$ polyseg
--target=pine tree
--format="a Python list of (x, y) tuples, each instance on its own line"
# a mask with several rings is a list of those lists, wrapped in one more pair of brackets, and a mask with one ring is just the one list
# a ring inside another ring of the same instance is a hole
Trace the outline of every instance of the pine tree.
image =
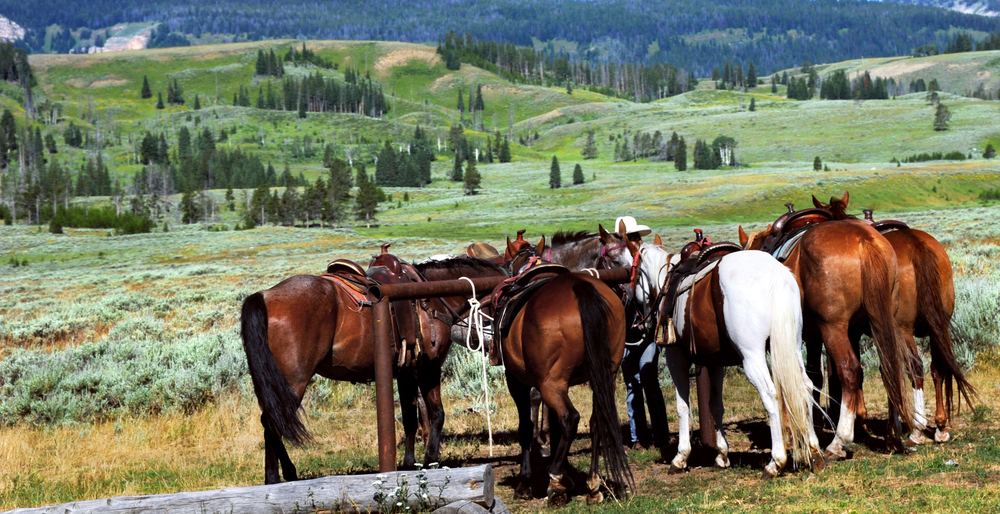
[(948, 108), (943, 103), (939, 103), (936, 108), (934, 122), (934, 131), (943, 131), (948, 129), (948, 124), (951, 118), (951, 114)]
[(558, 161), (556, 156), (553, 156), (550, 171), (550, 188), (561, 188), (561, 175)]
[(773, 75), (771, 78), (771, 90), (772, 94), (776, 94), (778, 91), (777, 86), (778, 78), (777, 80), (777, 75)]
[(751, 100), (749, 107), (749, 111), (752, 112), (756, 111), (755, 98), (752, 97)]
[(467, 163), (467, 167), (464, 174), (465, 195), (473, 195), (477, 194), (481, 180), (481, 176), (476, 167), (476, 163), (474, 158), (470, 158)]
[(988, 143), (983, 154), (983, 157), (988, 160), (994, 157), (995, 157), (996, 153), (995, 149), (991, 143)]
[(163, 103), (162, 93), (158, 93), (158, 100), (155, 107), (156, 109), (161, 110), (165, 108), (164, 101)]
[(199, 110), (201, 109), (201, 105), (199, 95), (196, 94), (194, 100), (194, 104), (193, 109), (195, 110)]
[(823, 168), (822, 162), (820, 157), (816, 156), (814, 159), (813, 168), (814, 171), (821, 171)]
[(680, 137), (675, 151), (674, 158), (675, 168), (679, 171), (686, 171), (687, 167), (687, 152), (686, 143), (683, 137)]
[(508, 140), (505, 138), (502, 143), (499, 154), (499, 161), (502, 163), (508, 163), (512, 161), (511, 153)]
[(756, 73), (754, 63), (751, 61), (748, 67), (746, 76), (746, 80), (747, 88), (753, 88), (757, 86), (758, 79)]
[(574, 168), (573, 175), (573, 185), (579, 185), (584, 183), (584, 176), (581, 165), (577, 163)]
[(463, 175), (462, 160), (460, 154), (456, 152), (455, 156), (454, 165), (451, 177), (453, 181), (459, 182), (463, 180)]
[(587, 139), (583, 148), (580, 154), (586, 159), (594, 159), (598, 157), (598, 150), (596, 146), (595, 139), (595, 134), (592, 128), (588, 132)]
[(477, 88), (475, 110), (480, 111), (484, 111), (485, 109), (482, 93), (482, 85), (478, 85)]
[(377, 203), (378, 203), (376, 186), (368, 180), (364, 180), (358, 186), (358, 192), (355, 202), (354, 211), (355, 219), (366, 221), (366, 227), (370, 228), (371, 224), (377, 211)]
[(147, 99), (152, 97), (152, 95), (149, 83), (147, 78), (144, 74), (143, 81), (141, 92), (141, 99)]
[(464, 122), (464, 114), (465, 110), (464, 99), (463, 94), (459, 88), (458, 95), (457, 109), (460, 114), (460, 118), (461, 122)]

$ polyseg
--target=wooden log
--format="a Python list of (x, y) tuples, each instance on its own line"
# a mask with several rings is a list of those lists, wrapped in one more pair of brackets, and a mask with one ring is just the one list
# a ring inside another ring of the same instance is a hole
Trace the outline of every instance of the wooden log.
[[(473, 467), (345, 476), (336, 476), (270, 485), (221, 489), (217, 490), (141, 496), (128, 496), (105, 499), (73, 502), (47, 507), (14, 509), (6, 514), (68, 514), (101, 513), (142, 514), (190, 513), (195, 514), (314, 514), (357, 513), (380, 512), (383, 505), (388, 506), (404, 501), (397, 489), (405, 485), (405, 502), (412, 508), (427, 511), (459, 501), (473, 502), (489, 510), (496, 506), (494, 495), (494, 477), (492, 468), (488, 464)], [(385, 495), (380, 503), (376, 498), (378, 491)], [(426, 486), (421, 486), (421, 477), (426, 478)], [(421, 492), (425, 492), (428, 498), (421, 498)]]

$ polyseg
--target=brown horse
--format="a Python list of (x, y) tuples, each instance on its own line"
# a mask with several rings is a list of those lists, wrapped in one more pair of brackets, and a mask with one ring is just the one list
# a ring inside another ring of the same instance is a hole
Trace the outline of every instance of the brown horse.
[[(288, 455), (282, 438), (298, 446), (311, 437), (297, 414), (308, 384), (315, 373), (333, 380), (364, 382), (374, 381), (374, 337), (371, 306), (359, 302), (347, 286), (333, 279), (309, 275), (299, 275), (287, 279), (269, 289), (251, 294), (242, 304), (241, 333), (255, 392), (262, 410), (261, 422), (264, 428), (265, 450), (265, 484), (280, 482), (279, 463), (285, 480), (297, 480), (296, 470)], [(450, 347), (450, 318), (447, 313), (463, 312), (457, 299), (449, 299), (452, 311), (435, 298), (433, 311), (446, 314), (433, 317), (427, 310), (418, 310), (422, 337), (434, 354), (423, 353), (412, 368), (398, 370), (400, 399), (407, 444), (403, 467), (414, 465), (414, 442), (416, 429), (415, 386), (419, 383), (432, 422), (425, 452), (425, 462), (438, 461), (440, 436), (444, 415), (440, 392), (441, 365)], [(436, 280), (448, 279), (502, 276), (503, 271), (490, 263), (461, 257), (449, 265), (428, 265), (424, 270)]]
[[(842, 387), (840, 414), (835, 436), (824, 452), (828, 461), (847, 457), (845, 447), (853, 442), (855, 416), (864, 400), (860, 389), (862, 373), (858, 346), (864, 327), (870, 326), (880, 360), (882, 377), (890, 404), (890, 428), (886, 439), (888, 447), (905, 452), (898, 415), (910, 429), (912, 417), (912, 401), (904, 392), (906, 372), (909, 368), (908, 352), (893, 320), (898, 303), (898, 284), (895, 253), (887, 240), (867, 224), (856, 220), (820, 222), (807, 231), (783, 261), (799, 282), (803, 304), (803, 339), (806, 343), (808, 356), (806, 369), (815, 387), (822, 388), (823, 376), (820, 364), (820, 342), (826, 348), (829, 362), (834, 365)], [(778, 236), (776, 227), (769, 226), (765, 231), (749, 236), (739, 227), (740, 243), (746, 249), (759, 249)]]
[[(513, 319), (507, 335), (500, 344), (508, 387), (518, 410), (519, 420), (518, 435), (522, 451), (516, 496), (531, 499), (530, 481), (531, 469), (530, 451), (533, 433), (530, 394), (532, 386), (539, 391), (555, 427), (551, 435), (553, 460), (549, 470), (548, 502), (553, 506), (567, 502), (567, 488), (573, 487), (563, 473), (569, 449), (576, 436), (580, 415), (571, 402), (568, 392), (570, 386), (589, 382), (593, 392), (593, 408), (590, 423), (592, 438), (592, 454), (588, 490), (588, 502), (601, 502), (604, 496), (599, 489), (602, 481), (598, 474), (599, 457), (603, 457), (606, 474), (615, 483), (632, 485), (631, 474), (622, 444), (614, 392), (614, 378), (624, 353), (624, 309), (619, 299), (609, 287), (596, 278), (567, 272), (552, 279), (537, 290)], [(507, 255), (523, 255), (531, 246), (515, 245), (508, 240)]]
[[(961, 396), (971, 406), (970, 395), (975, 397), (975, 391), (955, 358), (950, 332), (950, 321), (954, 310), (955, 294), (950, 260), (944, 247), (934, 238), (925, 232), (895, 224), (886, 224), (886, 230), (879, 230), (892, 246), (896, 254), (900, 290), (899, 307), (895, 319), (909, 349), (916, 357), (915, 372), (912, 376), (915, 408), (915, 423), (918, 429), (925, 425), (923, 385), (924, 381), (923, 366), (915, 342), (914, 337), (930, 337), (931, 372), (936, 394), (935, 441), (941, 443), (950, 440), (948, 428), (953, 406), (953, 381)], [(823, 204), (813, 196), (813, 202), (816, 207), (830, 211), (835, 219), (856, 219), (846, 212), (849, 202), (849, 193), (845, 192), (842, 198), (831, 197), (829, 204)], [(910, 439), (919, 445), (924, 439), (922, 430), (915, 430)]]

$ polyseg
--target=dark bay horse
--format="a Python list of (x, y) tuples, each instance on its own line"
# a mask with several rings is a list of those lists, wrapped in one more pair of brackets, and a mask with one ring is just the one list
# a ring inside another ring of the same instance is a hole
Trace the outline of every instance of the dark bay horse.
[[(535, 292), (514, 318), (501, 347), (508, 387), (518, 410), (519, 420), (518, 434), (522, 452), (516, 496), (531, 499), (530, 479), (531, 471), (530, 451), (533, 435), (530, 394), (532, 386), (537, 388), (555, 426), (552, 435), (553, 459), (548, 471), (550, 479), (547, 493), (549, 504), (558, 505), (567, 502), (567, 488), (572, 487), (564, 473), (568, 452), (577, 432), (580, 416), (569, 397), (569, 387), (589, 382), (593, 393), (593, 407), (590, 423), (592, 442), (588, 502), (599, 502), (604, 499), (600, 490), (599, 459), (603, 457), (605, 476), (620, 485), (632, 485), (631, 474), (622, 444), (614, 392), (615, 375), (624, 353), (624, 309), (617, 295), (599, 279), (566, 272), (552, 279)], [(516, 256), (531, 250), (530, 245), (515, 245), (508, 240), (506, 254)]]
[[(819, 223), (806, 232), (784, 261), (800, 285), (803, 309), (803, 339), (807, 347), (807, 371), (813, 383), (821, 389), (823, 381), (820, 344), (826, 348), (829, 362), (834, 365), (842, 388), (840, 414), (835, 437), (824, 452), (828, 461), (847, 457), (845, 447), (853, 442), (855, 416), (863, 402), (861, 387), (862, 371), (858, 346), (864, 328), (870, 326), (880, 362), (881, 374), (890, 405), (890, 424), (886, 442), (889, 447), (901, 452), (905, 451), (898, 419), (902, 417), (907, 429), (911, 429), (913, 409), (910, 395), (904, 394), (906, 374), (910, 368), (909, 352), (894, 322), (899, 297), (896, 258), (890, 243), (871, 227), (861, 221), (845, 220)], [(740, 243), (746, 249), (758, 249), (777, 235), (775, 226), (748, 237), (740, 226)]]
[[(887, 223), (886, 230), (880, 230), (896, 252), (900, 291), (899, 306), (895, 319), (907, 345), (917, 358), (913, 382), (916, 424), (918, 429), (925, 424), (923, 385), (924, 381), (923, 368), (915, 342), (914, 337), (928, 337), (930, 342), (931, 372), (936, 394), (936, 408), (935, 415), (936, 429), (934, 440), (940, 443), (947, 442), (950, 438), (948, 427), (952, 412), (954, 391), (952, 385), (957, 386), (960, 396), (971, 406), (970, 395), (975, 397), (975, 390), (966, 377), (955, 357), (950, 331), (950, 321), (954, 312), (955, 294), (951, 262), (944, 247), (932, 236), (923, 231)], [(842, 198), (831, 197), (829, 204), (823, 204), (813, 196), (813, 202), (816, 207), (830, 211), (835, 219), (857, 219), (846, 212), (849, 202), (849, 195), (846, 191)], [(918, 444), (923, 442), (922, 430), (914, 430), (910, 440)]]
[[(265, 484), (280, 482), (279, 463), (286, 481), (297, 480), (297, 474), (284, 445), (283, 438), (296, 445), (306, 442), (310, 436), (298, 413), (308, 383), (315, 373), (336, 381), (369, 382), (374, 380), (374, 338), (371, 307), (360, 303), (345, 284), (321, 276), (299, 275), (287, 279), (269, 289), (251, 294), (242, 304), (241, 333), (255, 392), (262, 410), (265, 445)], [(407, 446), (403, 466), (411, 467), (415, 461), (413, 448), (416, 429), (415, 386), (419, 383), (432, 422), (425, 453), (425, 462), (438, 461), (444, 414), (440, 393), (441, 366), (450, 346), (450, 326), (448, 317), (432, 316), (418, 309), (423, 340), (434, 350), (434, 357), (424, 352), (410, 369), (396, 370)], [(460, 257), (449, 263), (427, 264), (423, 270), (436, 280), (502, 276), (504, 271), (491, 263)], [(464, 312), (457, 299), (434, 299), (435, 311), (441, 313)], [(453, 306), (451, 312), (442, 302), (447, 301)]]

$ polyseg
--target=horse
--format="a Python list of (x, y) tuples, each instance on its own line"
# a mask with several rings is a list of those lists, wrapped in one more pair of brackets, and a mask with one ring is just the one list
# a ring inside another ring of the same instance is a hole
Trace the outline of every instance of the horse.
[[(568, 452), (577, 432), (580, 414), (573, 405), (568, 394), (569, 387), (589, 382), (593, 393), (593, 408), (590, 424), (592, 439), (590, 476), (587, 481), (589, 504), (604, 501), (600, 490), (599, 459), (603, 457), (605, 474), (615, 483), (635, 486), (622, 444), (614, 392), (614, 378), (624, 352), (624, 309), (616, 294), (600, 280), (585, 275), (565, 273), (556, 276), (540, 287), (514, 316), (506, 335), (499, 344), (510, 394), (517, 407), (519, 420), (518, 435), (521, 448), (521, 465), (514, 493), (520, 498), (530, 499), (531, 451), (533, 428), (531, 417), (531, 387), (537, 388), (556, 428), (551, 434), (553, 459), (548, 471), (550, 477), (547, 493), (549, 505), (561, 505), (567, 502), (567, 489), (574, 487), (564, 473)], [(515, 256), (514, 269), (523, 261), (537, 259), (537, 248), (513, 243), (509, 239), (505, 256)]]
[[(374, 336), (371, 306), (354, 296), (348, 286), (334, 278), (310, 275), (297, 275), (284, 280), (271, 288), (251, 294), (243, 302), (241, 314), (241, 334), (255, 393), (262, 411), (261, 420), (264, 429), (265, 451), (265, 484), (280, 483), (279, 466), (286, 481), (297, 480), (297, 472), (287, 453), (283, 439), (297, 446), (312, 438), (297, 414), (309, 382), (316, 373), (332, 380), (359, 382), (374, 381)], [(425, 450), (425, 463), (438, 461), (444, 414), (440, 393), (441, 365), (448, 352), (451, 338), (448, 320), (418, 308), (422, 338), (434, 352), (433, 358), (426, 353), (418, 357), (412, 369), (398, 370), (400, 401), (406, 439), (406, 451), (402, 467), (413, 467), (416, 425), (414, 401), (418, 382), (429, 411), (431, 426)], [(437, 280), (447, 279), (504, 276), (501, 269), (489, 263), (462, 258), (445, 265), (428, 264), (422, 267), (423, 272)], [(462, 311), (457, 299), (431, 299), (433, 311), (445, 313)], [(454, 306), (450, 312), (444, 301)]]
[[(807, 348), (807, 372), (816, 388), (821, 388), (823, 383), (820, 344), (826, 347), (829, 362), (834, 366), (841, 385), (841, 405), (835, 436), (824, 452), (828, 462), (848, 457), (845, 448), (853, 442), (855, 415), (865, 418), (866, 412), (857, 408), (864, 403), (860, 388), (862, 374), (858, 346), (864, 327), (870, 327), (880, 362), (881, 375), (889, 401), (890, 421), (886, 442), (888, 447), (901, 453), (906, 451), (899, 422), (901, 416), (907, 430), (912, 428), (912, 400), (904, 394), (905, 374), (910, 369), (910, 360), (902, 337), (893, 321), (898, 303), (898, 285), (896, 257), (889, 242), (870, 226), (857, 220), (819, 222), (806, 231), (783, 261), (800, 285), (803, 319), (803, 339)], [(741, 246), (746, 249), (758, 249), (777, 238), (779, 226), (770, 227), (749, 237), (740, 226), (739, 233)]]
[[(914, 337), (928, 337), (931, 356), (931, 373), (936, 393), (935, 430), (934, 441), (941, 444), (951, 439), (948, 427), (953, 409), (954, 385), (965, 400), (971, 406), (970, 396), (976, 396), (975, 388), (969, 383), (955, 357), (950, 332), (950, 322), (954, 309), (955, 295), (951, 262), (945, 249), (934, 237), (920, 230), (909, 228), (900, 223), (881, 223), (875, 225), (892, 246), (897, 257), (897, 267), (900, 287), (899, 306), (895, 319), (906, 344), (917, 360), (912, 378), (916, 429), (909, 438), (915, 444), (924, 443), (922, 428), (925, 424), (923, 385), (924, 381), (923, 366), (915, 342)], [(813, 204), (818, 208), (828, 210), (835, 219), (857, 219), (846, 212), (849, 202), (849, 191), (840, 198), (831, 197), (829, 204), (824, 204), (813, 196)]]
[[(782, 427), (789, 427), (791, 458), (815, 470), (823, 470), (826, 462), (812, 423), (812, 383), (805, 371), (801, 353), (802, 320), (799, 290), (794, 275), (771, 256), (759, 251), (739, 251), (726, 254), (706, 266), (688, 290), (680, 289), (672, 313), (664, 295), (669, 274), (682, 259), (657, 245), (645, 243), (639, 245), (623, 237), (629, 253), (616, 256), (618, 266), (636, 266), (635, 300), (650, 313), (663, 306), (659, 317), (672, 320), (677, 333), (676, 342), (665, 346), (666, 363), (675, 384), (679, 430), (678, 450), (670, 465), (670, 473), (685, 470), (691, 450), (690, 433), (689, 372), (692, 363), (708, 367), (712, 385), (709, 403), (716, 429), (717, 467), (729, 467), (728, 447), (722, 427), (724, 410), (722, 394), (725, 366), (741, 365), (748, 379), (757, 390), (768, 415), (771, 432), (771, 459), (762, 472), (765, 478), (775, 477), (789, 464)], [(766, 352), (770, 347), (773, 378), (768, 372)], [(619, 235), (624, 236), (624, 224), (619, 225)]]

